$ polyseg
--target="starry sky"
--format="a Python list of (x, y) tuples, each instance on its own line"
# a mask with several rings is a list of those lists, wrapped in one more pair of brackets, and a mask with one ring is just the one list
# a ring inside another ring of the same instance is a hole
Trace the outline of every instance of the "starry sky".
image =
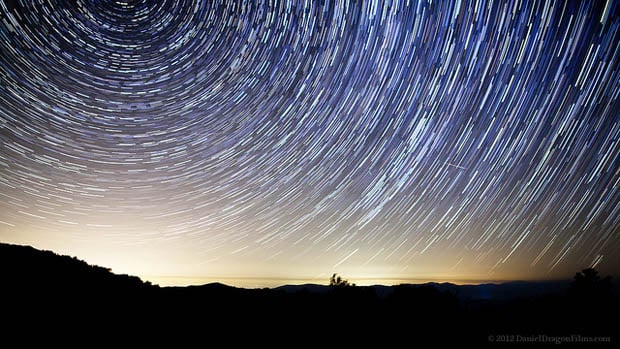
[(0, 15), (0, 240), (49, 249), (151, 280), (168, 277), (225, 279), (260, 278), (274, 280), (325, 279), (334, 272), (361, 283), (397, 279), (421, 279), (442, 281), (568, 278), (584, 267), (595, 266), (605, 273), (620, 274), (620, 1), (296, 1), (3, 0)]

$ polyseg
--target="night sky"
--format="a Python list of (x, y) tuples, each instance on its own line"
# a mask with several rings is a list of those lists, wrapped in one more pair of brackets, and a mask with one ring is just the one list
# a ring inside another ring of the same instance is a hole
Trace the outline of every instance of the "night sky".
[(220, 279), (321, 280), (336, 272), (361, 284), (400, 279), (467, 281), (568, 278), (583, 267), (596, 266), (603, 273), (620, 274), (620, 1), (491, 2), (483, 1), (384, 2), (322, 1), (103, 1), (3, 0), (0, 17), (0, 241), (33, 245), (156, 281), (180, 283), (175, 277)]

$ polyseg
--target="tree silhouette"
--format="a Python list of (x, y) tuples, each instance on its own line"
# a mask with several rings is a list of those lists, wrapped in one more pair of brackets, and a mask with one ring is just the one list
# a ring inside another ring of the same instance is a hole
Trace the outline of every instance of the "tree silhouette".
[(351, 283), (350, 284), (348, 280), (342, 278), (335, 273), (331, 276), (330, 280), (330, 284), (329, 285), (333, 287), (342, 287), (355, 286), (355, 284)]
[(570, 288), (570, 293), (574, 296), (580, 298), (586, 298), (595, 299), (602, 296), (608, 296), (611, 292), (611, 276), (607, 276), (603, 278), (600, 277), (597, 270), (593, 268), (586, 268), (581, 271), (576, 273)]

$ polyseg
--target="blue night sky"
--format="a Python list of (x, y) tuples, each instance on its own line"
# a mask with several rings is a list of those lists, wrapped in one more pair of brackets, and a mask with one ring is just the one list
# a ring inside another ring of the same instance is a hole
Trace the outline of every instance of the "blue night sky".
[(620, 273), (620, 1), (384, 1), (187, 1), (3, 0), (0, 10), (0, 241), (31, 245), (64, 253), (161, 283), (182, 284), (177, 278), (299, 280), (325, 279), (334, 271), (360, 283), (408, 279), (464, 281), (565, 278), (590, 265), (610, 274)]

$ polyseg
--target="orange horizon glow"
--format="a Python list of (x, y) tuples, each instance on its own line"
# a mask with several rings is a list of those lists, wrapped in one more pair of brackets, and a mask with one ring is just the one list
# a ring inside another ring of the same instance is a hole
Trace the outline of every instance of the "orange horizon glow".
[[(141, 279), (163, 287), (173, 287), (198, 286), (213, 283), (219, 283), (230, 286), (244, 288), (274, 288), (289, 285), (302, 285), (306, 284), (329, 285), (329, 278), (280, 278), (258, 277), (208, 277), (186, 276), (154, 276), (144, 275)], [(525, 281), (524, 282), (568, 280), (570, 278), (558, 279), (534, 279), (530, 280), (516, 279), (440, 279), (404, 278), (350, 278), (345, 275), (340, 275), (357, 286), (372, 286), (376, 285), (391, 286), (403, 284), (448, 283), (458, 285), (503, 284), (502, 283)]]
[[(457, 271), (435, 265), (415, 265), (416, 270), (408, 273), (389, 266), (371, 265), (359, 265), (343, 263), (336, 268), (326, 263), (309, 266), (300, 264), (298, 269), (292, 268), (281, 269), (271, 266), (254, 263), (259, 266), (251, 270), (246, 265), (218, 264), (216, 259), (211, 263), (178, 263), (184, 259), (182, 254), (177, 257), (170, 256), (171, 250), (167, 251), (168, 257), (155, 258), (151, 255), (135, 248), (124, 249), (102, 248), (102, 245), (86, 244), (68, 248), (54, 244), (52, 240), (45, 244), (16, 240), (3, 242), (21, 245), (29, 245), (41, 250), (48, 250), (60, 255), (75, 257), (88, 263), (111, 269), (112, 273), (131, 275), (160, 286), (180, 286), (201, 285), (211, 283), (221, 283), (231, 286), (247, 288), (271, 288), (286, 285), (312, 284), (327, 285), (333, 272), (359, 286), (437, 283), (450, 283), (460, 285), (470, 284), (501, 283), (517, 281), (541, 281), (570, 280), (574, 274), (570, 273), (558, 273), (543, 275), (529, 275), (517, 272), (509, 273), (484, 273), (467, 270), (463, 264)], [(582, 269), (576, 268), (575, 272)]]

